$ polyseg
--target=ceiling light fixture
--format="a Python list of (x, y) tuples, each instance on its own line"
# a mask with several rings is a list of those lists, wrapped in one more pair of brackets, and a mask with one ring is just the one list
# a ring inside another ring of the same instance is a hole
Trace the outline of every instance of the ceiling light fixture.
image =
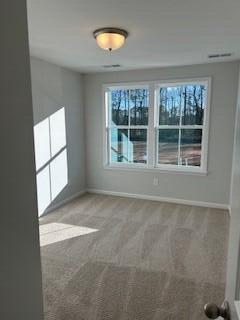
[(122, 29), (107, 27), (108, 28), (103, 28), (95, 30), (93, 33), (94, 37), (96, 40), (99, 47), (105, 50), (109, 51), (116, 50), (123, 46), (125, 42), (125, 40), (128, 36), (128, 32)]

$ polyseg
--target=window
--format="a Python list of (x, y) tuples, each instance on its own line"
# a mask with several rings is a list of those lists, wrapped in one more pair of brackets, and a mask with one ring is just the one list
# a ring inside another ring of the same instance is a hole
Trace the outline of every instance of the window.
[(150, 82), (143, 85), (132, 84), (123, 86), (105, 86), (105, 106), (106, 124), (104, 136), (106, 147), (105, 160), (105, 164), (111, 167), (119, 167), (134, 168), (139, 167), (147, 169), (180, 171), (206, 173), (207, 167), (208, 120), (209, 108), (209, 97), (210, 79), (201, 79), (199, 80), (184, 81), (165, 83), (156, 83)]
[(108, 104), (107, 110), (109, 115), (109, 122), (107, 125), (107, 132), (109, 144), (109, 157), (110, 163), (115, 164), (119, 163), (124, 164), (147, 165), (147, 146), (148, 124), (149, 95), (149, 91), (148, 87), (129, 87), (127, 88), (113, 88), (106, 91)]
[(157, 101), (157, 114), (158, 114), (156, 127), (157, 129), (157, 165), (166, 165), (182, 167), (194, 167), (201, 168), (204, 162), (203, 155), (203, 145), (202, 143), (203, 139), (204, 121), (206, 106), (207, 85), (204, 83), (194, 83), (188, 84), (171, 84), (159, 85), (156, 91)]

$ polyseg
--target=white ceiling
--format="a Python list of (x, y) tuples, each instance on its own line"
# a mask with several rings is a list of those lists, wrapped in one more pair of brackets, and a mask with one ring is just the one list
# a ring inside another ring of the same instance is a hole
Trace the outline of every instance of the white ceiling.
[[(28, 10), (30, 49), (33, 56), (83, 72), (107, 71), (102, 65), (120, 64), (124, 70), (130, 69), (177, 65), (183, 65), (217, 61), (222, 59), (208, 60), (208, 54), (223, 52), (230, 52), (234, 55), (226, 60), (240, 59), (240, 0), (28, 0)], [(95, 29), (109, 26), (125, 28), (130, 34), (125, 46), (119, 50), (111, 53), (102, 50), (98, 48), (92, 34)]]

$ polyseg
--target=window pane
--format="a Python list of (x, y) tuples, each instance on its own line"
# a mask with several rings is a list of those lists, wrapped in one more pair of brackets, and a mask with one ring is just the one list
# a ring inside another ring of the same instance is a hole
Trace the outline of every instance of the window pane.
[(181, 87), (163, 87), (165, 88), (160, 88), (159, 93), (159, 125), (179, 125), (180, 121), (180, 115), (182, 100), (182, 91)]
[(202, 130), (200, 129), (182, 129), (181, 132), (181, 144), (180, 161), (182, 165), (187, 166), (200, 166), (201, 164), (201, 152), (202, 134)]
[(130, 133), (129, 152), (129, 161), (131, 162), (138, 163), (142, 163), (146, 164), (147, 162), (147, 129), (130, 129)]
[(179, 130), (177, 129), (160, 129), (159, 131), (158, 144), (158, 162), (159, 164), (163, 164), (178, 165), (178, 150)]
[(182, 125), (202, 125), (203, 123), (204, 111), (205, 107), (206, 87), (203, 85), (187, 85), (183, 87), (182, 88)]
[(131, 130), (123, 129), (115, 129), (115, 128), (111, 130), (111, 162), (140, 163), (147, 163), (147, 129), (129, 129)]
[(62, 108), (50, 116), (50, 129), (51, 149), (51, 156), (53, 156), (64, 147), (66, 146), (66, 138), (65, 119), (65, 110), (66, 109)]
[(110, 92), (111, 100), (110, 98), (111, 108), (112, 120), (112, 124), (117, 125), (128, 125), (129, 105), (129, 90), (113, 90)]
[(182, 125), (203, 125), (204, 110), (206, 106), (206, 86), (196, 84), (198, 85), (185, 85), (173, 87), (166, 87), (160, 88), (159, 93), (159, 125), (180, 125), (180, 117), (182, 117), (181, 121)]
[(34, 126), (34, 140), (35, 152), (36, 170), (37, 170), (43, 166), (46, 162), (50, 160), (50, 149), (49, 128), (49, 119), (47, 118)]
[(133, 89), (135, 90), (130, 90), (130, 124), (133, 125), (148, 125), (148, 116), (149, 96), (149, 90), (147, 89)]
[(111, 162), (128, 162), (128, 130), (124, 129), (112, 129), (111, 132), (111, 138), (110, 136), (111, 142)]

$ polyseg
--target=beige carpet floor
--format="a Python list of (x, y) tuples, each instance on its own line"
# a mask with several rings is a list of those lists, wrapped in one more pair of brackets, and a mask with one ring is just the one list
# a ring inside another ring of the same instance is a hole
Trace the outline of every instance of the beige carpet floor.
[(203, 313), (203, 305), (211, 301), (220, 304), (224, 298), (227, 247), (229, 218), (226, 211), (221, 210), (109, 196), (87, 194), (40, 219), (43, 236), (41, 249), (45, 316), (45, 320), (201, 320), (206, 319)]

